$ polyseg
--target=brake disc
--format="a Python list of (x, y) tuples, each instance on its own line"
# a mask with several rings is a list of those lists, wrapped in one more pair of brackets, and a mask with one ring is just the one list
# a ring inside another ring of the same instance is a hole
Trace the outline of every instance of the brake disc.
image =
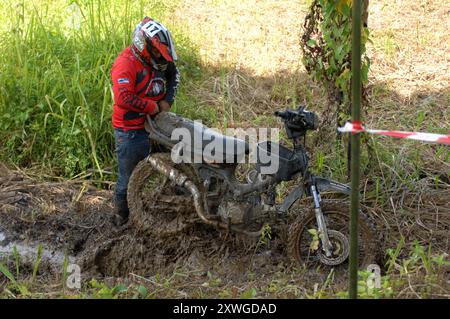
[(349, 254), (349, 242), (346, 236), (340, 232), (335, 230), (328, 230), (328, 235), (329, 239), (333, 247), (332, 254), (329, 258), (325, 254), (321, 249), (317, 252), (318, 259), (324, 264), (330, 266), (335, 266), (340, 264), (344, 262), (348, 258)]

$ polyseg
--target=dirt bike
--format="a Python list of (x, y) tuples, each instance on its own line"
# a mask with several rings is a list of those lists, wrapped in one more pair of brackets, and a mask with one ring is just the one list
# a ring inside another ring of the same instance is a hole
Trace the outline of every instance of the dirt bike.
[[(245, 182), (238, 179), (237, 172), (238, 161), (250, 153), (250, 146), (246, 141), (221, 134), (195, 122), (172, 113), (162, 113), (153, 118), (147, 116), (146, 126), (150, 140), (160, 148), (160, 153), (152, 149), (151, 155), (138, 164), (129, 180), (128, 199), (130, 210), (130, 220), (133, 226), (144, 234), (157, 236), (161, 239), (177, 236), (200, 223), (218, 229), (253, 237), (260, 237), (266, 228), (283, 220), (287, 232), (286, 245), (288, 253), (294, 260), (302, 264), (322, 264), (334, 267), (345, 262), (349, 255), (349, 205), (346, 200), (322, 198), (321, 193), (338, 193), (348, 197), (351, 189), (346, 185), (313, 175), (308, 168), (308, 158), (305, 147), (307, 131), (318, 129), (317, 115), (300, 107), (296, 109), (274, 112), (284, 123), (287, 135), (294, 145), (292, 149), (270, 141), (259, 142), (256, 146), (258, 153), (256, 167), (248, 171)], [(377, 242), (374, 227), (367, 214), (361, 211), (359, 225), (360, 265), (367, 265), (376, 258)], [(285, 181), (297, 181), (294, 189), (277, 204), (276, 198), (276, 186)], [(205, 150), (210, 140), (223, 145), (233, 145), (230, 152), (220, 150), (213, 156), (205, 156)], [(192, 135), (209, 136), (200, 143), (192, 139), (182, 140), (172, 137), (175, 129), (185, 130)], [(277, 160), (279, 169), (269, 174), (262, 173), (268, 164), (259, 153), (268, 154)], [(190, 157), (195, 156), (201, 161), (181, 160), (187, 151)], [(217, 155), (221, 156), (222, 161), (217, 161)], [(305, 197), (311, 204), (305, 204)]]

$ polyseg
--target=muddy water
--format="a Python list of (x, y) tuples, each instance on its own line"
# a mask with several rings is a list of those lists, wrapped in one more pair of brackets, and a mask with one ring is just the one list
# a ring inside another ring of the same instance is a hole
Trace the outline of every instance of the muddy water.
[[(9, 241), (7, 235), (4, 233), (0, 232), (0, 260), (14, 254), (15, 249), (19, 255), (21, 263), (33, 265), (37, 261), (39, 248), (40, 243), (30, 243)], [(76, 258), (72, 256), (66, 256), (64, 252), (62, 251), (51, 249), (41, 244), (42, 248), (41, 253), (41, 263), (48, 265), (54, 272), (62, 272), (65, 259), (70, 264), (76, 263)]]

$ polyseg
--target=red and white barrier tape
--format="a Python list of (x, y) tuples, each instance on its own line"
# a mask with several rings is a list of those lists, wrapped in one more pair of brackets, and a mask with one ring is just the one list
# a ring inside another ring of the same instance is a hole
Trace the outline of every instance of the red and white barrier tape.
[(394, 137), (401, 138), (405, 138), (422, 141), (443, 144), (450, 145), (450, 135), (437, 134), (431, 133), (411, 132), (399, 131), (377, 130), (371, 129), (367, 129), (363, 126), (361, 122), (355, 121), (351, 123), (347, 121), (343, 127), (337, 129), (341, 132), (345, 132), (356, 133), (365, 132), (371, 134), (375, 134)]

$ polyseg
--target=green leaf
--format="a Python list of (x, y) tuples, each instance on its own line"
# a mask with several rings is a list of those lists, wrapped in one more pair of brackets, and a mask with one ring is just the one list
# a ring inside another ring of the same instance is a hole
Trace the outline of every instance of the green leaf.
[(257, 293), (255, 288), (252, 287), (245, 291), (240, 295), (240, 299), (251, 299), (255, 297)]
[(39, 266), (41, 262), (41, 259), (43, 247), (41, 244), (39, 244), (37, 254), (36, 260), (34, 264), (32, 279), (32, 283), (35, 280)]
[(316, 252), (319, 248), (320, 241), (318, 240), (313, 240), (310, 245), (310, 250), (314, 252), (315, 250)]
[(367, 83), (368, 82), (368, 78), (369, 66), (367, 64), (363, 64), (361, 70), (361, 79), (363, 83)]
[(147, 298), (148, 294), (148, 290), (144, 286), (140, 285), (137, 289), (137, 290), (142, 298)]
[(94, 288), (99, 288), (97, 289), (101, 288), (101, 286), (96, 279), (92, 279), (90, 282), (91, 287)]
[(30, 295), (30, 293), (27, 287), (23, 285), (17, 285), (17, 287), (21, 295), (25, 296)]
[(313, 251), (317, 251), (319, 248), (320, 242), (317, 230), (315, 229), (308, 229), (308, 231), (312, 236), (312, 240), (310, 244), (310, 250)]
[(7, 267), (4, 264), (0, 263), (0, 272), (4, 274), (12, 283), (17, 284), (17, 283), (14, 277)]
[(115, 286), (112, 291), (112, 294), (119, 294), (125, 292), (129, 291), (128, 290), (128, 287), (124, 285), (120, 284), (116, 286)]
[(341, 7), (342, 11), (341, 9), (342, 12), (341, 12), (344, 16), (348, 17), (351, 16), (351, 12), (350, 7), (346, 4), (345, 4)]
[(315, 46), (316, 45), (316, 41), (312, 39), (311, 39), (307, 41), (307, 45), (310, 46)]

